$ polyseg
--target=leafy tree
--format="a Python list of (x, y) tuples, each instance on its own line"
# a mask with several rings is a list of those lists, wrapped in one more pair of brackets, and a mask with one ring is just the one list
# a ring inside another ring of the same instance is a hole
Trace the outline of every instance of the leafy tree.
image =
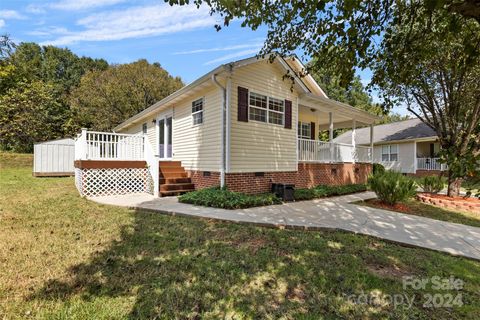
[(61, 108), (61, 104), (57, 101), (55, 91), (52, 85), (46, 84), (40, 81), (33, 82), (21, 82), (18, 86), (11, 88), (4, 94), (0, 96), (0, 143), (3, 149), (12, 150), (16, 152), (32, 152), (34, 142), (47, 140), (56, 137), (59, 130), (65, 120)]
[(400, 22), (386, 33), (379, 58), (375, 65), (373, 82), (381, 88), (387, 105), (393, 105), (400, 102), (406, 104), (408, 109), (437, 133), (441, 147), (441, 159), (449, 165), (448, 195), (457, 195), (463, 177), (479, 174), (480, 164), (480, 24), (475, 21), (466, 21), (460, 16), (439, 12), (426, 19), (412, 19), (411, 15), (405, 14), (406, 10), (399, 10), (395, 19)]
[[(275, 52), (285, 56), (289, 55), (299, 48), (308, 57), (314, 57), (316, 63), (310, 65), (311, 70), (327, 67), (336, 72), (340, 77), (343, 86), (353, 81), (355, 73), (355, 67), (365, 68), (376, 61), (382, 34), (398, 22), (395, 17), (395, 13), (406, 4), (412, 4), (407, 12), (411, 17), (427, 19), (435, 12), (443, 12), (461, 15), (466, 20), (480, 21), (480, 2), (476, 0), (435, 0), (423, 1), (419, 0), (407, 1), (393, 0), (371, 1), (296, 0), (247, 0), (236, 1), (214, 0), (164, 0), (172, 5), (184, 5), (192, 2), (199, 6), (206, 3), (211, 9), (211, 13), (219, 15), (223, 18), (223, 26), (228, 26), (232, 20), (237, 19), (242, 21), (242, 26), (250, 28), (254, 30), (262, 26), (268, 27), (267, 38), (260, 54), (265, 54)], [(216, 25), (217, 30), (221, 29), (222, 25)]]
[(79, 86), (71, 94), (70, 101), (74, 114), (74, 122), (80, 126), (87, 127), (98, 130), (110, 130), (120, 123), (184, 86), (179, 77), (173, 77), (157, 63), (149, 64), (145, 59), (132, 63), (113, 66), (103, 71), (92, 71), (84, 75)]

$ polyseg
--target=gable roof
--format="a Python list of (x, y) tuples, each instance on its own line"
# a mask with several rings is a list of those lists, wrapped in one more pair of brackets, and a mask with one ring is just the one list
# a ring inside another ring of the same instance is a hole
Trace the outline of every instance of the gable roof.
[[(407, 140), (412, 140), (424, 138), (434, 138), (437, 136), (434, 130), (417, 118), (386, 124), (378, 125), (374, 127), (374, 138), (373, 140), (374, 144), (385, 142)], [(364, 128), (356, 129), (356, 144), (370, 144), (370, 128)], [(352, 130), (350, 130), (342, 134), (333, 140), (334, 142), (341, 143), (351, 143)]]
[[(212, 76), (231, 71), (233, 69), (269, 59), (270, 55), (259, 58), (256, 56), (223, 64), (178, 90), (144, 110), (126, 120), (114, 128), (114, 132), (125, 128), (134, 123), (138, 122), (154, 113), (159, 109), (169, 103), (174, 102), (195, 88), (210, 81), (211, 81)], [(274, 61), (280, 64), (285, 70), (293, 75), (295, 83), (304, 93), (313, 93), (328, 98), (310, 74), (308, 74), (301, 78), (295, 75), (305, 69), (305, 68), (298, 58), (294, 56), (286, 58), (277, 55)]]

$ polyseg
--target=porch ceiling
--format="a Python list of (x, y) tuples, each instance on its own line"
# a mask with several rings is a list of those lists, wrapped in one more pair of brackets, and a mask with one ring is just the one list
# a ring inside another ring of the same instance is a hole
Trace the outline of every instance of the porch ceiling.
[(329, 112), (332, 112), (334, 126), (336, 129), (341, 128), (351, 128), (355, 119), (356, 123), (356, 126), (368, 125), (373, 123), (380, 118), (369, 113), (340, 102), (306, 93), (301, 95), (299, 101), (300, 108), (299, 112), (309, 112), (317, 117), (321, 130), (327, 130), (329, 126)]

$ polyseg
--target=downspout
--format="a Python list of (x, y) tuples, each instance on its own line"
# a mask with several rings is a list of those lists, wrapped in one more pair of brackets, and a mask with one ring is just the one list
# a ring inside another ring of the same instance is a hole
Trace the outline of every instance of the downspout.
[(220, 179), (220, 185), (222, 188), (225, 187), (225, 178), (226, 156), (226, 118), (226, 88), (219, 83), (216, 78), (217, 74), (212, 74), (211, 79), (214, 84), (220, 89), (222, 90), (222, 109), (221, 126), (222, 130), (221, 139), (221, 158)]

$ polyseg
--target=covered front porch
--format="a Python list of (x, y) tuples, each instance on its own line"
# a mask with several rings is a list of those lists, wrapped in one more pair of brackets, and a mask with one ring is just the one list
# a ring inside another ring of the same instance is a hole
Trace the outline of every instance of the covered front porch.
[(416, 157), (415, 162), (416, 170), (427, 171), (444, 171), (448, 169), (448, 166), (445, 164), (440, 162), (439, 154), (440, 148), (440, 144), (435, 140), (429, 140), (425, 141), (415, 141), (415, 148), (416, 150), (415, 155)]
[[(336, 101), (309, 94), (304, 94), (299, 98), (298, 121), (298, 149), (297, 153), (299, 162), (318, 163), (372, 163), (373, 159), (373, 139), (374, 123), (377, 117), (366, 112)], [(360, 146), (356, 144), (356, 128), (370, 126), (370, 146)], [(334, 129), (352, 129), (352, 139), (350, 144), (340, 143), (333, 142), (334, 136)]]

